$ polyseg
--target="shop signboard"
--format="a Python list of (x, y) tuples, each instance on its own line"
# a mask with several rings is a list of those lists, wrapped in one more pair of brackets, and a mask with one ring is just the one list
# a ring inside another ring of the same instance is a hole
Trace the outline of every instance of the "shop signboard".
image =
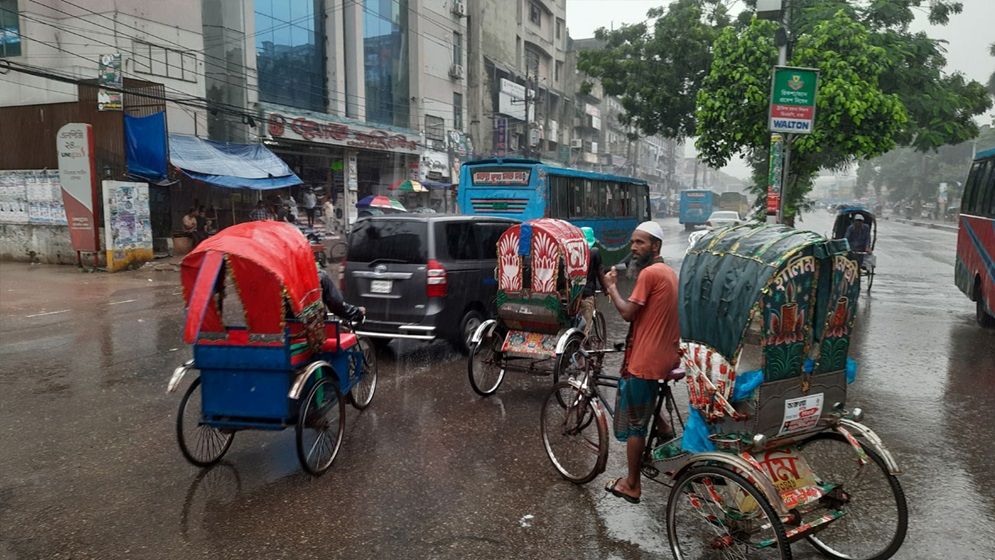
[(102, 184), (104, 211), (105, 241), (108, 272), (116, 272), (149, 261), (153, 258), (153, 244), (150, 215), (148, 185), (145, 183), (104, 180)]
[(81, 252), (96, 252), (99, 247), (97, 227), (94, 217), (96, 205), (94, 142), (92, 125), (83, 123), (69, 123), (60, 128), (56, 137), (59, 173), (63, 201), (72, 244), (75, 250)]
[(115, 110), (119, 111), (123, 109), (123, 94), (120, 90), (124, 89), (121, 68), (121, 53), (100, 55), (98, 81), (100, 86), (105, 86), (114, 90), (99, 88), (97, 95), (98, 111), (104, 111)]
[(421, 171), (422, 175), (421, 180), (441, 181), (445, 178), (449, 176), (449, 157), (448, 153), (434, 150), (427, 150), (422, 154), (421, 163)]
[[(528, 104), (526, 101), (526, 90), (525, 86), (504, 78), (500, 79), (499, 102), (499, 108), (498, 112), (503, 115), (522, 121), (526, 121), (526, 108), (528, 105), (528, 122), (534, 121), (534, 104)], [(535, 99), (535, 91), (530, 89), (531, 98)]]
[(294, 115), (279, 111), (269, 111), (267, 117), (267, 131), (270, 138), (276, 140), (284, 139), (334, 145), (352, 148), (379, 150), (398, 153), (421, 154), (421, 138), (418, 134), (376, 128), (355, 123), (326, 120), (311, 116)]
[(775, 67), (773, 73), (769, 112), (769, 128), (771, 132), (802, 134), (812, 133), (814, 123), (818, 76), (818, 69), (787, 67)]

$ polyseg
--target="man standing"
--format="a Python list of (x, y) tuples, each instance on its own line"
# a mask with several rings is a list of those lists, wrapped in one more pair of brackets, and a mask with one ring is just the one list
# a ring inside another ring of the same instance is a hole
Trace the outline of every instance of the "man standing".
[(581, 228), (584, 234), (589, 250), (588, 271), (586, 283), (581, 293), (580, 312), (584, 320), (584, 334), (585, 338), (589, 336), (593, 326), (596, 303), (595, 295), (598, 287), (604, 285), (602, 260), (596, 244), (596, 239), (592, 228), (586, 226)]
[[(623, 319), (630, 323), (617, 394), (613, 428), (617, 439), (626, 443), (627, 464), (628, 468), (627, 476), (615, 479), (606, 486), (606, 491), (631, 503), (639, 503), (641, 492), (641, 469), (649, 422), (654, 414), (658, 391), (658, 381), (680, 364), (678, 354), (680, 331), (677, 306), (678, 284), (676, 273), (660, 258), (663, 234), (662, 229), (656, 222), (646, 221), (639, 225), (631, 236), (632, 261), (639, 271), (634, 289), (628, 299), (621, 297), (617, 285), (617, 274), (613, 268), (604, 277), (605, 291)], [(656, 434), (665, 440), (673, 437), (673, 429), (658, 417)]]
[(314, 226), (315, 217), (317, 206), (317, 198), (312, 188), (309, 188), (305, 190), (303, 197), (303, 202), (307, 217), (308, 227), (313, 228)]

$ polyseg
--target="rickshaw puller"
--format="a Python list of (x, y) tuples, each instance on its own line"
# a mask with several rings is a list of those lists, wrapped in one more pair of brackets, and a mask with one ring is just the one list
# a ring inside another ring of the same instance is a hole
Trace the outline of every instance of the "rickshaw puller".
[(581, 228), (584, 234), (589, 250), (588, 270), (586, 283), (581, 293), (580, 312), (584, 321), (584, 337), (589, 336), (593, 323), (596, 304), (595, 294), (598, 287), (604, 285), (604, 274), (601, 256), (596, 246), (596, 238), (592, 228), (586, 226)]
[[(617, 273), (613, 268), (604, 276), (605, 291), (623, 319), (630, 323), (617, 394), (613, 428), (616, 439), (626, 443), (628, 477), (619, 477), (609, 482), (605, 490), (632, 503), (640, 502), (642, 457), (645, 448), (649, 422), (655, 412), (656, 399), (659, 392), (658, 381), (679, 365), (678, 353), (680, 334), (677, 303), (678, 283), (676, 274), (660, 257), (663, 235), (662, 229), (656, 222), (648, 221), (639, 225), (631, 236), (631, 251), (634, 263), (639, 271), (634, 289), (628, 299), (621, 297), (617, 285)], [(657, 435), (665, 441), (673, 438), (673, 429), (659, 416), (655, 424)]]
[(364, 307), (352, 305), (345, 301), (341, 293), (335, 285), (328, 273), (323, 269), (319, 268), (318, 273), (319, 281), (321, 286), (322, 300), (329, 312), (350, 322), (355, 323), (359, 323), (365, 315), (366, 311)]
[[(851, 251), (858, 253), (862, 253), (869, 252), (870, 236), (870, 227), (865, 224), (865, 219), (862, 214), (858, 213), (854, 216), (854, 222), (848, 226), (844, 236), (849, 243)], [(856, 256), (859, 264), (863, 265), (863, 254), (857, 254)]]

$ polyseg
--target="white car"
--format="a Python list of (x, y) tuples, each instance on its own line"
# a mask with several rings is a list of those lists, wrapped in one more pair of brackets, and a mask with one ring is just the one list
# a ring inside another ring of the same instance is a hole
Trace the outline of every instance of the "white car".
[(743, 222), (737, 212), (733, 211), (716, 211), (711, 214), (706, 222), (706, 227), (710, 229), (733, 225), (738, 225)]

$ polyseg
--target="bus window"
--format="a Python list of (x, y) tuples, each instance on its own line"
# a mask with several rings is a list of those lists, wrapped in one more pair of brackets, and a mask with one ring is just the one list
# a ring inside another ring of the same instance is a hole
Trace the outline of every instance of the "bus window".
[(650, 219), (648, 211), (648, 186), (636, 185), (634, 188), (634, 194), (635, 198), (634, 203), (635, 213), (635, 217), (640, 220), (645, 221)]
[(584, 217), (584, 189), (583, 180), (578, 178), (569, 178), (570, 204), (570, 218), (577, 218)]
[(975, 202), (981, 189), (980, 180), (986, 161), (977, 161), (972, 165), (964, 191), (962, 202), (961, 212), (967, 214), (974, 214)]
[(566, 178), (561, 176), (550, 176), (548, 179), (549, 190), (547, 200), (548, 209), (545, 215), (552, 218), (565, 219), (569, 218), (569, 210), (570, 206), (568, 186), (568, 182)]
[(972, 213), (979, 216), (984, 216), (988, 215), (988, 210), (986, 202), (991, 194), (991, 185), (994, 178), (995, 180), (995, 159), (990, 159), (984, 162), (984, 166), (976, 182), (976, 193)]
[(607, 201), (607, 192), (608, 190), (607, 183), (603, 181), (594, 181), (593, 184), (595, 205), (592, 209), (592, 215), (600, 217), (608, 216)]
[(598, 181), (593, 181), (585, 179), (583, 182), (584, 184), (585, 200), (585, 216), (588, 217), (598, 215), (597, 185)]

